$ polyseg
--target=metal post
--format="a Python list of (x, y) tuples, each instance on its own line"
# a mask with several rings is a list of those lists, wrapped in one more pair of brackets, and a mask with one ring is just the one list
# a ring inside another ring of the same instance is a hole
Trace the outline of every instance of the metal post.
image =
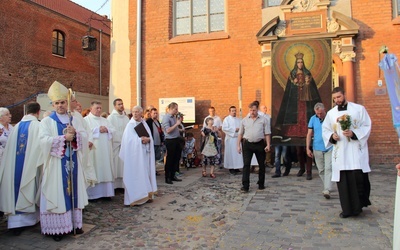
[(240, 79), (238, 91), (239, 107), (239, 117), (242, 118), (242, 81), (241, 68), (241, 64), (239, 64), (239, 81)]

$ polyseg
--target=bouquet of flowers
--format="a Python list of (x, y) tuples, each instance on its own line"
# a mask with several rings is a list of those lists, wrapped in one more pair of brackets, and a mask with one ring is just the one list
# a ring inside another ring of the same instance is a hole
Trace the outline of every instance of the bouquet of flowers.
[[(350, 129), (351, 125), (352, 125), (351, 116), (347, 114), (345, 114), (343, 115), (338, 118), (338, 122), (340, 126), (343, 131)], [(350, 139), (348, 136), (347, 138), (350, 143)]]

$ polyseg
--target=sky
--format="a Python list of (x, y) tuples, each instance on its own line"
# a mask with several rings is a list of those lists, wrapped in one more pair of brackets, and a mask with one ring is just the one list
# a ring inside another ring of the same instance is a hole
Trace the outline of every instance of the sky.
[[(107, 15), (109, 19), (111, 16), (111, 1), (113, 0), (71, 0), (71, 1), (76, 3), (98, 14), (103, 15)], [(101, 8), (101, 6), (105, 3), (104, 7)]]

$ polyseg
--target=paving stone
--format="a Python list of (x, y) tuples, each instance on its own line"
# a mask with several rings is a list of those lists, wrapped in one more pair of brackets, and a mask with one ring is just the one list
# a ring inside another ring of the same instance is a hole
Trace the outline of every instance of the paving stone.
[(322, 181), (318, 178), (308, 181), (292, 174), (287, 177), (271, 180), (267, 178), (267, 189), (258, 192), (257, 185), (258, 175), (251, 174), (250, 192), (245, 194), (240, 192), (241, 182), (241, 175), (231, 176), (226, 169), (217, 169), (217, 179), (201, 177), (201, 168), (184, 170), (183, 181), (169, 185), (165, 184), (162, 168), (158, 169), (161, 175), (157, 177), (159, 190), (154, 202), (136, 207), (127, 207), (123, 205), (123, 194), (119, 193), (110, 201), (100, 200), (87, 206), (83, 216), (85, 224), (94, 226), (79, 237), (65, 236), (61, 242), (55, 242), (52, 238), (41, 235), (39, 225), (27, 228), (18, 238), (8, 231), (6, 220), (0, 220), (0, 249), (176, 249), (361, 249), (391, 249), (393, 228), (393, 207), (396, 177), (388, 169), (393, 167), (376, 167), (370, 175), (372, 191), (371, 198), (372, 205), (364, 210), (360, 216), (343, 219), (339, 218), (340, 204), (336, 189), (332, 194), (332, 199), (326, 200), (322, 195)]

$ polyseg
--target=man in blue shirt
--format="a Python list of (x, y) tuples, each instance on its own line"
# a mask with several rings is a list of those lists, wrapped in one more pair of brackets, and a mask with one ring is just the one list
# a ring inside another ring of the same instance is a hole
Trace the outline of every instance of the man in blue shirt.
[[(332, 189), (332, 181), (331, 183), (332, 175), (332, 158), (331, 160), (332, 152), (332, 146), (326, 149), (325, 147), (322, 135), (322, 123), (326, 115), (326, 112), (323, 103), (316, 103), (314, 107), (315, 115), (312, 116), (308, 124), (308, 131), (306, 139), (306, 145), (307, 155), (312, 158), (314, 155), (315, 160), (319, 173), (319, 175), (324, 184), (323, 194), (326, 199), (330, 199), (330, 193)], [(311, 143), (312, 137), (314, 137), (312, 146), (311, 148)]]

